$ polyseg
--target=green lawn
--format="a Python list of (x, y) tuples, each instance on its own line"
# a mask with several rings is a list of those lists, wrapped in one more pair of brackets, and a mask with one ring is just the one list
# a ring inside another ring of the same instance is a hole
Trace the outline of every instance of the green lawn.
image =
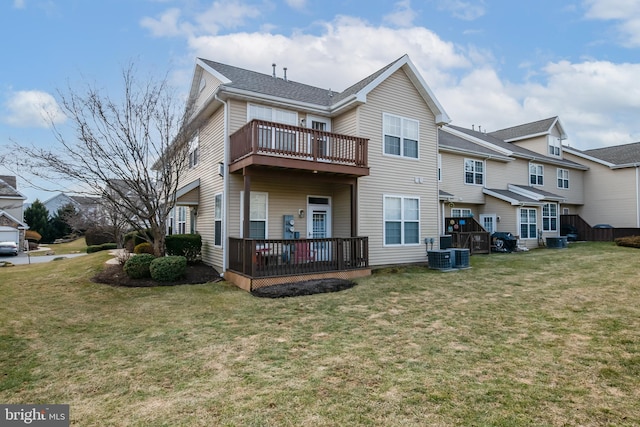
[(226, 283), (152, 288), (125, 289), (96, 284), (88, 280), (109, 256), (103, 252), (57, 262), (0, 269), (0, 403), (69, 403), (73, 425), (87, 426), (510, 426), (640, 426), (640, 250), (607, 244), (576, 243), (566, 249), (472, 256), (470, 270), (446, 273), (421, 268), (389, 269), (359, 281), (356, 287), (338, 293), (274, 300), (257, 298)]

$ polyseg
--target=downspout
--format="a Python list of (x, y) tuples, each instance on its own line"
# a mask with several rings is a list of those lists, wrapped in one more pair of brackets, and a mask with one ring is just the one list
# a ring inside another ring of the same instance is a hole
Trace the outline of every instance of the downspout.
[(229, 153), (229, 143), (228, 128), (229, 130), (228, 122), (229, 118), (228, 113), (228, 106), (227, 102), (221, 99), (216, 92), (214, 99), (223, 104), (224, 108), (223, 129), (223, 134), (224, 138), (223, 145), (223, 204), (222, 233), (221, 237), (223, 253), (223, 263), (221, 275), (223, 278), (228, 264), (228, 243), (226, 239), (228, 226), (227, 222), (229, 205), (229, 182), (228, 175)]

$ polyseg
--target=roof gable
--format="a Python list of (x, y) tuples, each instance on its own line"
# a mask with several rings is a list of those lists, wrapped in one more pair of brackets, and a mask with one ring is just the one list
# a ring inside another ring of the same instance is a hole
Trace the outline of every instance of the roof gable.
[(567, 138), (566, 134), (557, 116), (540, 120), (511, 127), (491, 132), (488, 134), (508, 142), (516, 141), (533, 137), (550, 134), (552, 129), (557, 126), (562, 140)]
[(341, 92), (335, 92), (330, 89), (315, 87), (271, 75), (248, 70), (200, 58), (197, 59), (190, 95), (195, 96), (203, 71), (209, 72), (222, 82), (218, 90), (222, 92), (234, 93), (238, 95), (251, 96), (285, 102), (291, 102), (321, 109), (330, 114), (339, 111), (352, 103), (365, 102), (368, 94), (394, 73), (402, 68), (436, 117), (437, 124), (449, 123), (450, 119), (429, 87), (420, 75), (415, 66), (410, 60), (407, 54), (387, 65)]
[(26, 200), (26, 197), (6, 181), (2, 179), (7, 177), (2, 177), (0, 180), (0, 198), (19, 199)]

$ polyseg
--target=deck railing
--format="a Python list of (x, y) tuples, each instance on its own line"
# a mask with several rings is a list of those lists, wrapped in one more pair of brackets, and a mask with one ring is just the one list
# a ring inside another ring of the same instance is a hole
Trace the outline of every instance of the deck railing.
[(253, 154), (272, 155), (318, 162), (325, 162), (362, 167), (367, 167), (367, 151), (368, 139), (358, 137), (259, 120), (252, 120), (230, 136), (230, 161), (234, 162), (246, 156)]
[(306, 239), (297, 240), (249, 239), (229, 238), (229, 269), (253, 277), (283, 276), (322, 272), (338, 271), (368, 267), (368, 237), (351, 237), (347, 238)]

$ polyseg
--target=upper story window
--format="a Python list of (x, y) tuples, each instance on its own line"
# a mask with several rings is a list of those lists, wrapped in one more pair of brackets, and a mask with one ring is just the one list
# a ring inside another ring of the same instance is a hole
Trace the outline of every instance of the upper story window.
[(529, 179), (530, 185), (539, 186), (544, 185), (544, 166), (532, 163), (529, 166), (529, 174), (530, 178)]
[(549, 155), (550, 155), (558, 157), (561, 155), (561, 139), (558, 137), (553, 135), (549, 135), (548, 138), (548, 149)]
[(569, 187), (569, 171), (565, 169), (557, 169), (557, 187), (563, 189), (568, 189)]
[(192, 138), (189, 143), (189, 167), (192, 168), (198, 164), (199, 160), (199, 135), (197, 131)]
[(466, 184), (483, 185), (484, 181), (484, 165), (483, 161), (481, 161), (470, 159), (465, 159), (464, 163), (465, 181)]
[(417, 159), (419, 155), (418, 149), (419, 143), (419, 121), (384, 113), (383, 118), (384, 148), (384, 154), (392, 155)]
[(296, 126), (298, 125), (298, 116), (297, 112), (273, 108), (254, 104), (249, 104), (248, 113), (248, 121), (256, 119)]
[[(288, 151), (295, 151), (297, 144), (297, 137), (294, 131), (274, 127), (260, 126), (259, 139), (258, 143), (260, 147)], [(249, 104), (248, 113), (248, 121), (255, 119), (284, 124), (294, 126), (298, 126), (298, 114), (292, 111), (284, 110), (252, 104)]]
[(396, 245), (419, 244), (419, 220), (420, 216), (419, 207), (419, 198), (415, 197), (391, 196), (384, 196), (384, 241), (385, 245)]

